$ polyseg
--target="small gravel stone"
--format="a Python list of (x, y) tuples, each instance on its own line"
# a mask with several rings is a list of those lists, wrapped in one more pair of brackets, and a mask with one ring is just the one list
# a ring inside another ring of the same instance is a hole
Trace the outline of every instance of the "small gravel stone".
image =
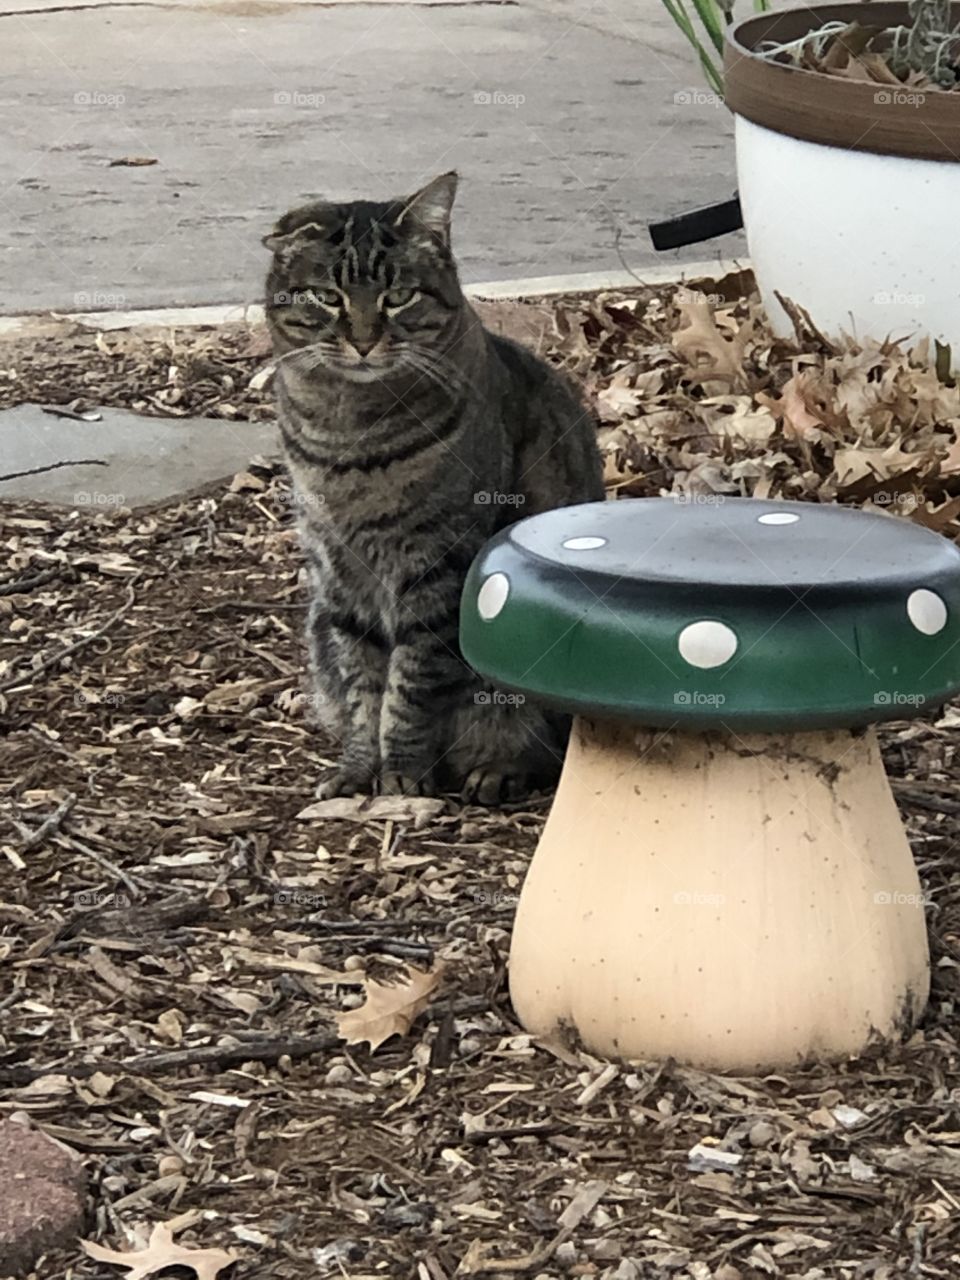
[(329, 1069), (324, 1078), (326, 1084), (331, 1085), (346, 1085), (352, 1083), (353, 1079), (353, 1074), (349, 1067), (344, 1064), (336, 1064)]
[(770, 1145), (778, 1136), (776, 1127), (766, 1121), (759, 1120), (749, 1129), (748, 1140), (750, 1145), (755, 1148), (764, 1148)]
[(578, 1255), (577, 1249), (571, 1242), (567, 1241), (562, 1243), (556, 1248), (554, 1256), (558, 1265), (568, 1268), (572, 1266), (576, 1263)]
[(622, 1261), (613, 1275), (612, 1280), (641, 1280), (641, 1271), (639, 1265), (635, 1260), (629, 1258)]

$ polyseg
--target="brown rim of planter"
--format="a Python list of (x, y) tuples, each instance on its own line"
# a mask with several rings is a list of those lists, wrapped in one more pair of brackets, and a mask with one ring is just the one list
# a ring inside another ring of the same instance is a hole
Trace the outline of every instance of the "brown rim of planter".
[[(725, 54), (725, 100), (732, 111), (761, 126), (802, 140), (854, 150), (960, 163), (960, 91), (922, 91), (851, 80), (779, 64), (754, 56), (753, 51), (765, 40), (784, 42), (796, 39), (830, 21), (857, 21), (864, 25), (895, 26), (909, 22), (908, 5), (897, 0), (875, 0), (865, 3), (832, 4), (761, 14), (734, 24), (728, 32)], [(960, 19), (960, 4), (953, 4), (953, 21)]]

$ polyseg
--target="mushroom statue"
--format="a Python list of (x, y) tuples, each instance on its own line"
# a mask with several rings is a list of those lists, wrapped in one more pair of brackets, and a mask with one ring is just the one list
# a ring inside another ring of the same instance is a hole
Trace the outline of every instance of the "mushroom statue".
[(590, 1050), (623, 1057), (666, 1057), (720, 1071), (757, 1070), (855, 1054), (875, 1036), (896, 1037), (912, 1027), (927, 1003), (929, 967), (923, 896), (871, 725), (935, 707), (960, 690), (960, 550), (943, 538), (907, 521), (831, 506), (734, 498), (710, 505), (661, 498), (586, 504), (540, 514), (512, 525), (487, 544), (470, 569), (460, 610), (464, 658), (491, 683), (572, 712), (575, 718), (557, 795), (520, 897), (510, 956), (511, 996), (522, 1023), (537, 1035), (569, 1027)]

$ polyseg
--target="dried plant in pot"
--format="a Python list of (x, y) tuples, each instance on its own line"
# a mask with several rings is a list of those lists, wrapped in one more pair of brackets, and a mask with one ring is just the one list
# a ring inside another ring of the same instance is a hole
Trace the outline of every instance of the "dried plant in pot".
[(725, 101), (734, 113), (740, 199), (753, 267), (775, 328), (787, 334), (792, 324), (779, 299), (801, 305), (819, 329), (835, 337), (840, 331), (878, 338), (924, 333), (960, 352), (960, 243), (953, 228), (960, 203), (960, 41), (954, 30), (960, 21), (960, 6), (937, 0), (870, 0), (866, 3), (822, 5), (756, 15), (727, 29), (724, 76)]
[(574, 713), (573, 732), (555, 802), (522, 891), (511, 948), (510, 991), (521, 1022), (538, 1035), (571, 1028), (593, 1051), (630, 1058), (667, 1057), (717, 1070), (777, 1069), (807, 1059), (857, 1054), (876, 1033), (893, 1038), (908, 1030), (924, 1008), (928, 987), (927, 940), (920, 883), (883, 767), (872, 725), (938, 705), (960, 689), (960, 551), (945, 539), (907, 522), (830, 506), (737, 499), (708, 507), (644, 498), (566, 508), (519, 521), (488, 544), (470, 570), (461, 605), (463, 655), (487, 680)]

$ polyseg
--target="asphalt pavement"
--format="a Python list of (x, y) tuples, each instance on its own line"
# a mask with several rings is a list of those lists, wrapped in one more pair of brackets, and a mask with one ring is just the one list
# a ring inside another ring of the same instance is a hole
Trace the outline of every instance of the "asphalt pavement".
[(256, 301), (267, 260), (259, 238), (285, 208), (317, 196), (382, 198), (410, 191), (432, 174), (454, 167), (462, 174), (454, 237), (466, 282), (587, 271), (611, 271), (745, 253), (741, 237), (731, 236), (679, 253), (658, 256), (649, 245), (647, 221), (730, 196), (735, 186), (731, 123), (725, 108), (703, 89), (697, 66), (658, 0), (409, 3), (161, 0), (0, 0), (3, 58), (0, 208), (6, 232), (0, 250), (0, 308), (5, 314)]

